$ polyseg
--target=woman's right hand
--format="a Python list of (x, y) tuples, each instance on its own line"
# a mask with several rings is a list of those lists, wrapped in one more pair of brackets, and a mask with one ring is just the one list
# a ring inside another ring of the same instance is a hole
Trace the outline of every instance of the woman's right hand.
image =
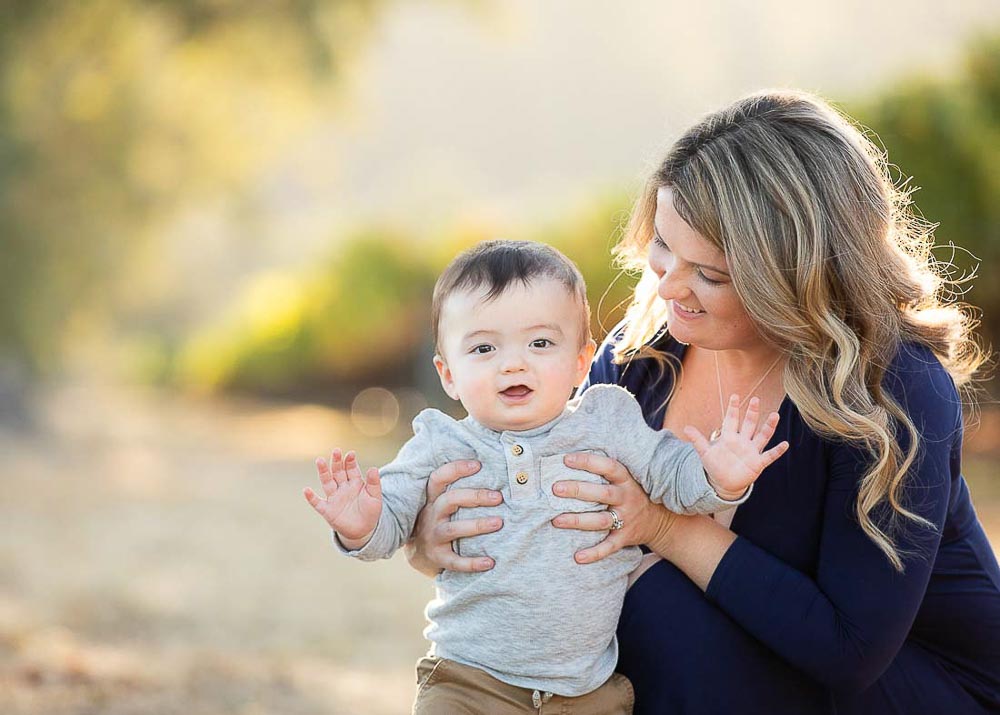
[(461, 557), (455, 551), (451, 544), (456, 539), (494, 532), (503, 527), (503, 521), (498, 517), (486, 517), (468, 520), (450, 520), (459, 507), (496, 506), (502, 502), (501, 492), (487, 489), (458, 488), (447, 490), (448, 486), (479, 471), (481, 464), (475, 460), (449, 462), (432, 472), (427, 483), (427, 502), (417, 517), (412, 536), (403, 548), (406, 558), (412, 567), (428, 576), (435, 576), (444, 570), (471, 572), (485, 571), (494, 567), (494, 561), (488, 557)]

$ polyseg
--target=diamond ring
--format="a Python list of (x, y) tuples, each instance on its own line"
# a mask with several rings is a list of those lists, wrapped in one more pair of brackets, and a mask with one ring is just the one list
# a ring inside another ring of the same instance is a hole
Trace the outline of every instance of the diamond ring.
[(624, 527), (624, 523), (618, 514), (614, 509), (607, 510), (612, 518), (611, 530), (619, 530)]

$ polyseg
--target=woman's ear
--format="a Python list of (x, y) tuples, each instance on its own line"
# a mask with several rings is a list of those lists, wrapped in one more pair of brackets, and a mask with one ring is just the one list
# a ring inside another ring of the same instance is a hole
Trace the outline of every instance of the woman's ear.
[(448, 396), (455, 400), (460, 400), (451, 371), (444, 359), (439, 355), (433, 356), (433, 362), (439, 377), (442, 387)]

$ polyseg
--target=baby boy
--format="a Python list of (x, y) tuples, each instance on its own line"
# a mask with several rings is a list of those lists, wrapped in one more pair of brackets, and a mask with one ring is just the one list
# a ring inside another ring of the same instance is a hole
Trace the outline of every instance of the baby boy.
[[(415, 713), (457, 712), (459, 706), (486, 713), (521, 712), (510, 705), (521, 702), (528, 713), (554, 697), (574, 698), (573, 712), (630, 712), (628, 682), (613, 673), (617, 659), (615, 629), (630, 574), (642, 556), (635, 546), (592, 564), (577, 564), (573, 553), (600, 542), (607, 532), (556, 529), (550, 522), (559, 513), (597, 511), (605, 505), (555, 496), (553, 483), (569, 479), (605, 484), (599, 476), (564, 466), (565, 453), (588, 450), (620, 461), (655, 501), (680, 513), (714, 513), (744, 501), (756, 476), (746, 465), (773, 462), (783, 449), (763, 454), (749, 435), (732, 435), (709, 446), (700, 459), (694, 448), (668, 431), (650, 429), (632, 395), (616, 385), (594, 385), (569, 402), (573, 389), (585, 378), (596, 347), (589, 332), (589, 311), (583, 279), (574, 264), (553, 248), (532, 242), (488, 241), (460, 254), (437, 280), (433, 301), (435, 363), (444, 391), (463, 405), (469, 416), (459, 421), (431, 408), (420, 413), (413, 422), (414, 435), (390, 464), (363, 477), (353, 454), (335, 450), (331, 462), (317, 461), (326, 498), (305, 489), (306, 498), (332, 528), (339, 549), (364, 561), (389, 557), (410, 537), (431, 471), (451, 461), (476, 459), (483, 465), (479, 472), (460, 481), (459, 486), (500, 491), (504, 499), (499, 506), (459, 509), (453, 518), (502, 517), (502, 530), (455, 541), (460, 556), (490, 556), (496, 567), (484, 573), (442, 572), (436, 579), (437, 597), (428, 605), (426, 637), (432, 642), (431, 654), (418, 665), (420, 688), (414, 708)], [(621, 523), (612, 511), (613, 528)]]

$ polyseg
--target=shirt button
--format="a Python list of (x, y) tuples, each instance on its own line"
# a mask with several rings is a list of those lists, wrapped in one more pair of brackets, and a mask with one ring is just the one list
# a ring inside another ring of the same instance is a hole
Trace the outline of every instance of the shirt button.
[(522, 455), (524, 450), (522, 446), (518, 444), (514, 444), (511, 449), (514, 456), (518, 456)]
[(524, 472), (518, 472), (515, 477), (518, 484), (523, 485), (527, 483), (528, 479), (528, 475)]

